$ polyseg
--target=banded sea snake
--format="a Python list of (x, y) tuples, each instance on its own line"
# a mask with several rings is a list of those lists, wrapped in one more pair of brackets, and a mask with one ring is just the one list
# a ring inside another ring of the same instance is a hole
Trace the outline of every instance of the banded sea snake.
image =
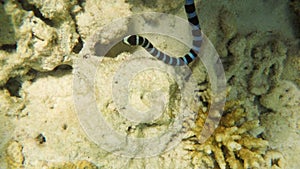
[(191, 48), (187, 54), (181, 57), (173, 57), (166, 54), (154, 47), (152, 43), (147, 39), (144, 37), (137, 35), (130, 35), (126, 37), (123, 39), (123, 43), (124, 43), (130, 46), (141, 46), (146, 50), (153, 56), (167, 64), (177, 66), (181, 66), (186, 65), (192, 62), (197, 56), (200, 51), (200, 49), (202, 41), (202, 36), (201, 29), (198, 17), (196, 13), (195, 7), (194, 0), (185, 0), (185, 10), (189, 22), (192, 26), (193, 43), (193, 47)]

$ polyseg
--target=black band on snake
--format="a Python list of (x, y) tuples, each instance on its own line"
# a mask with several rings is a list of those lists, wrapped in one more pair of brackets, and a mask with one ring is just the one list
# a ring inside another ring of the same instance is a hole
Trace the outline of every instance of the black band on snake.
[(181, 66), (186, 65), (192, 62), (197, 56), (200, 51), (200, 49), (202, 41), (202, 34), (201, 29), (195, 7), (194, 0), (185, 0), (185, 9), (188, 19), (188, 20), (192, 27), (193, 42), (193, 46), (186, 55), (185, 55), (181, 57), (173, 57), (166, 54), (154, 47), (152, 43), (147, 39), (141, 36), (137, 35), (130, 35), (124, 38), (123, 41), (126, 44), (132, 46), (141, 46), (146, 50), (153, 56), (167, 64), (173, 65), (176, 66)]

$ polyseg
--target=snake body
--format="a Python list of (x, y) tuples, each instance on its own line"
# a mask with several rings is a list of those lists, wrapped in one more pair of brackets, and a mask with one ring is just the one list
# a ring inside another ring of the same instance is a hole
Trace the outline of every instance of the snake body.
[(197, 56), (200, 51), (200, 49), (202, 41), (202, 34), (201, 29), (195, 7), (194, 0), (185, 0), (185, 5), (184, 5), (188, 20), (192, 27), (193, 42), (193, 46), (189, 51), (188, 53), (181, 57), (173, 57), (168, 55), (154, 47), (152, 43), (146, 38), (139, 35), (130, 35), (126, 37), (123, 39), (123, 43), (124, 43), (130, 46), (141, 46), (153, 56), (167, 64), (177, 66), (181, 66), (186, 65), (192, 62)]

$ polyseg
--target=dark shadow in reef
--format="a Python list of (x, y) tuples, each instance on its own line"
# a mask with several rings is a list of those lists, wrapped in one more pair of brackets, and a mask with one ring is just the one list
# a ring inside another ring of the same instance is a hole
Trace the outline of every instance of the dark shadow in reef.
[(55, 24), (51, 19), (44, 17), (39, 8), (34, 5), (29, 3), (28, 0), (18, 0), (18, 1), (24, 10), (28, 11), (32, 11), (37, 18), (41, 19), (45, 23), (51, 27), (54, 27)]
[(49, 76), (58, 77), (58, 78), (61, 77), (66, 76), (64, 75), (70, 74), (72, 73), (73, 67), (71, 65), (63, 64), (61, 65), (56, 66), (53, 70), (45, 72), (40, 72), (33, 69), (32, 69), (28, 72), (35, 77), (30, 80), (33, 82), (40, 78), (44, 78)]
[(4, 89), (5, 87), (8, 91), (10, 95), (11, 96), (12, 96), (20, 98), (22, 97), (20, 96), (19, 92), (22, 86), (22, 82), (20, 78), (18, 77), (14, 77), (16, 78), (10, 78), (6, 83), (4, 86)]
[(30, 69), (27, 73), (27, 74), (21, 77), (20, 76), (14, 77), (9, 78), (7, 82), (2, 86), (0, 86), (0, 90), (7, 89), (10, 95), (10, 96), (15, 97), (21, 98), (20, 91), (22, 87), (22, 83), (27, 80), (31, 81), (29, 82), (33, 82), (35, 81), (39, 78), (43, 78), (49, 76), (61, 77), (65, 75), (73, 73), (72, 72), (72, 66), (64, 64), (63, 64), (56, 67), (51, 71), (45, 72), (38, 72), (38, 71), (34, 69)]
[(120, 54), (124, 52), (126, 52), (133, 53), (138, 47), (133, 46), (129, 46), (125, 44), (121, 41), (119, 42), (110, 49), (109, 50), (105, 56), (105, 57), (109, 57), (113, 58), (118, 56)]

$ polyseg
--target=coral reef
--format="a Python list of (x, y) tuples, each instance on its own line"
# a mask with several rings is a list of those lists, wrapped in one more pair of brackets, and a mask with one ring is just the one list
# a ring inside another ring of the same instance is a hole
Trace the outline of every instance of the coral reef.
[(288, 113), (290, 111), (295, 111), (299, 109), (300, 103), (300, 92), (296, 85), (293, 83), (289, 81), (280, 81), (280, 82), (266, 94), (261, 96), (260, 102), (263, 106), (276, 112)]
[[(238, 66), (230, 66), (228, 72), (228, 78), (233, 80), (237, 80), (246, 82), (249, 84), (242, 84), (253, 94), (258, 95), (265, 94), (269, 90), (271, 86), (277, 83), (282, 73), (283, 67), (283, 62), (285, 59), (287, 50), (283, 42), (273, 39), (273, 35), (264, 33), (254, 33), (245, 38), (243, 37), (238, 37), (232, 40), (229, 49), (234, 61), (233, 61), (232, 65), (240, 65)], [(240, 70), (246, 70), (239, 73), (235, 73)]]
[[(74, 52), (73, 50), (78, 43), (79, 36), (76, 32), (76, 26), (70, 15), (66, 9), (70, 9), (74, 4), (70, 3), (61, 4), (61, 8), (57, 8), (54, 10), (51, 8), (44, 7), (45, 14), (41, 15), (34, 5), (26, 3), (20, 3), (16, 1), (8, 1), (1, 5), (4, 9), (6, 14), (9, 14), (10, 16), (11, 29), (13, 29), (14, 35), (9, 37), (15, 37), (15, 42), (4, 45), (16, 45), (15, 49), (11, 50), (0, 50), (0, 57), (1, 68), (0, 73), (0, 86), (4, 85), (10, 77), (14, 77), (21, 76), (27, 73), (31, 69), (42, 71), (48, 71), (53, 69), (57, 66), (63, 64), (70, 64), (71, 60), (70, 57)], [(61, 19), (55, 16), (63, 14), (61, 12), (68, 13), (63, 15), (65, 19)], [(44, 18), (44, 16), (49, 16), (50, 18)], [(52, 5), (57, 3), (47, 3)]]
[(1, 106), (0, 113), (6, 114), (4, 115), (9, 116), (14, 116), (21, 117), (26, 115), (26, 113), (22, 113), (22, 111), (25, 107), (26, 100), (16, 97), (11, 97), (11, 96), (8, 90), (0, 90), (0, 97), (1, 103), (0, 108)]
[(261, 110), (257, 103), (258, 97), (266, 93), (281, 80), (283, 74), (284, 64), (287, 57), (287, 47), (284, 42), (275, 37), (278, 35), (267, 32), (263, 33), (261, 32), (254, 32), (244, 37), (244, 36), (237, 35), (228, 42), (228, 56), (222, 58), (226, 71), (226, 76), (228, 80), (228, 84), (232, 87), (231, 91), (228, 96), (227, 100), (235, 99), (243, 100), (243, 106), (248, 113), (247, 118), (250, 119), (258, 119)]
[[(236, 169), (245, 168), (295, 168), (299, 167), (300, 137), (299, 133), (300, 125), (300, 95), (299, 91), (300, 81), (300, 53), (298, 41), (289, 41), (287, 35), (299, 35), (299, 30), (291, 31), (295, 20), (299, 21), (299, 17), (291, 18), (286, 5), (290, 4), (295, 13), (299, 16), (299, 1), (295, 0), (288, 2), (278, 1), (272, 5), (267, 1), (254, 0), (241, 3), (240, 1), (196, 1), (197, 11), (201, 14), (200, 21), (204, 32), (215, 45), (224, 64), (231, 89), (221, 122), (214, 134), (203, 143), (198, 143), (202, 136), (200, 132), (206, 119), (209, 99), (209, 91), (206, 83), (201, 87), (200, 97), (203, 102), (196, 125), (175, 148), (156, 157), (141, 159), (123, 158), (103, 150), (88, 138), (77, 120), (72, 95), (72, 79), (71, 70), (75, 59), (89, 37), (96, 31), (100, 30), (99, 36), (95, 37), (103, 44), (107, 44), (113, 39), (120, 36), (121, 32), (127, 30), (128, 26), (126, 22), (119, 22), (116, 27), (102, 34), (101, 29), (115, 19), (128, 16), (137, 12), (154, 11), (172, 13), (186, 18), (182, 5), (183, 1), (171, 0), (173, 1), (159, 0), (149, 2), (142, 0), (80, 0), (76, 1), (58, 0), (9, 0), (0, 2), (0, 112), (1, 119), (0, 134), (0, 168), (24, 168), (28, 169), (45, 168), (59, 169), (70, 168), (78, 169), (114, 168), (204, 168)], [(160, 124), (140, 125), (122, 123), (112, 104), (108, 102), (106, 112), (108, 122), (113, 122), (116, 129), (132, 136), (152, 136), (162, 131), (169, 123), (165, 115)], [(139, 109), (147, 109), (154, 99), (147, 95), (148, 90), (163, 86), (171, 100), (167, 108), (169, 117), (173, 116), (172, 112), (176, 107), (177, 88), (172, 81), (168, 84), (165, 76), (159, 76), (142, 94), (135, 94), (133, 104)], [(170, 51), (179, 56), (187, 49), (179, 43), (159, 36), (152, 41), (166, 51)], [(110, 75), (116, 63), (120, 64), (129, 60), (129, 57), (116, 57), (102, 60), (106, 75)], [(205, 75), (201, 69), (201, 82), (207, 82)], [(134, 80), (146, 82), (143, 75)], [(271, 18), (262, 16), (272, 10)], [(61, 69), (61, 65), (72, 65), (65, 69)], [(260, 22), (264, 19), (272, 22), (270, 27), (270, 22)], [(165, 79), (165, 83), (154, 84)], [(250, 8), (249, 4), (255, 4), (254, 8)], [(140, 95), (145, 96), (138, 100)]]
[(288, 56), (286, 60), (285, 59), (285, 64), (283, 69), (284, 75), (283, 73), (281, 77), (283, 81), (284, 80), (285, 80), (293, 82), (299, 87), (300, 87), (300, 51), (297, 43), (297, 41), (289, 51), (288, 49)]
[[(117, 0), (116, 2), (112, 2), (108, 0), (100, 0), (102, 1), (94, 0), (88, 0), (90, 1), (86, 1), (83, 5), (84, 12), (81, 12), (76, 15), (76, 19), (78, 26), (78, 30), (83, 39), (85, 39), (90, 36), (102, 27), (111, 22), (112, 20), (117, 19), (128, 16), (131, 14), (130, 10), (130, 6), (122, 0)], [(120, 26), (126, 26), (121, 24), (120, 22)], [(99, 19), (99, 16), (101, 16), (101, 19)], [(118, 11), (119, 12), (114, 12), (114, 11)]]
[[(264, 107), (268, 108), (268, 111), (260, 116), (262, 124), (266, 131), (263, 133), (263, 137), (269, 140), (270, 146), (276, 149), (281, 151), (287, 161), (294, 161), (299, 153), (300, 149), (300, 144), (298, 140), (300, 139), (299, 133), (300, 115), (299, 116), (300, 108), (300, 91), (296, 85), (290, 81), (281, 81), (275, 86), (266, 94), (261, 96), (260, 102)], [(297, 164), (293, 163), (288, 163), (289, 168), (297, 168)], [(293, 149), (293, 151), (290, 150)]]
[[(187, 143), (186, 150), (190, 151), (192, 159), (193, 168), (200, 168), (205, 166), (207, 168), (219, 168), (224, 169), (229, 168), (233, 169), (248, 168), (263, 168), (272, 167), (285, 168), (284, 162), (278, 163), (273, 161), (277, 161), (272, 159), (280, 158), (283, 161), (282, 157), (278, 155), (274, 157), (269, 154), (268, 141), (258, 137), (259, 134), (263, 131), (259, 124), (259, 120), (245, 121), (246, 113), (243, 108), (240, 107), (240, 103), (231, 101), (226, 103), (224, 115), (219, 125), (211, 137), (207, 139), (205, 143), (200, 144), (196, 141), (203, 137), (199, 134), (202, 129), (204, 119), (200, 118), (196, 121), (197, 125), (193, 132), (194, 136), (184, 141)], [(255, 135), (249, 133), (254, 130), (256, 130)], [(200, 114), (205, 114), (205, 112), (200, 112)], [(270, 159), (273, 163), (270, 164)]]
[(6, 151), (6, 159), (8, 166), (8, 168), (15, 169), (19, 169), (24, 167), (23, 163), (24, 161), (24, 156), (22, 152), (23, 147), (22, 146), (19, 142), (15, 141), (10, 141), (8, 144)]
[[(243, 101), (242, 106), (248, 114), (244, 119), (253, 120), (260, 119), (260, 126), (266, 129), (260, 136), (269, 142), (269, 147), (282, 152), (278, 154), (273, 151), (263, 157), (266, 160), (271, 157), (279, 157), (283, 159), (278, 161), (278, 166), (289, 168), (296, 168), (294, 160), (297, 155), (293, 152), (299, 152), (299, 143), (296, 141), (299, 137), (297, 124), (299, 124), (299, 117), (296, 112), (299, 112), (299, 90), (297, 84), (299, 87), (299, 52), (300, 52), (297, 40), (286, 40), (282, 32), (278, 33), (274, 30), (265, 32), (253, 32), (245, 36), (239, 33), (230, 38), (223, 40), (223, 45), (219, 45), (218, 50), (223, 57), (222, 60), (225, 66), (229, 84), (231, 85), (231, 91), (227, 99), (232, 100), (239, 99)], [(292, 5), (297, 13), (298, 2), (293, 1)], [(270, 162), (266, 167), (271, 169)], [(222, 28), (223, 34), (227, 33)], [(287, 164), (284, 160), (289, 161)], [(291, 151), (292, 148), (296, 151)]]
[(220, 38), (213, 44), (217, 44), (216, 47), (217, 50), (220, 57), (227, 57), (228, 55), (228, 50), (227, 45), (230, 40), (236, 36), (237, 32), (237, 24), (236, 17), (232, 12), (227, 10), (224, 8), (222, 8), (220, 13), (219, 20), (220, 20), (219, 27), (221, 28), (218, 34), (219, 34), (218, 38)]
[[(286, 57), (286, 54), (287, 50), (283, 42), (274, 40), (276, 41), (271, 42), (266, 46), (258, 46), (254, 47), (252, 55), (254, 64), (253, 69), (254, 70), (251, 74), (251, 76), (249, 79), (249, 91), (254, 94), (256, 95), (260, 95), (266, 93), (270, 88), (270, 86), (276, 84), (279, 80), (282, 73), (283, 67), (283, 62)], [(265, 64), (260, 64), (263, 63)]]
[(98, 169), (98, 167), (92, 163), (86, 160), (80, 160), (82, 161), (77, 161), (73, 163), (72, 162), (68, 162), (56, 163), (50, 164), (49, 169)]
[(154, 12), (152, 11), (158, 12), (169, 13), (173, 11), (175, 11), (179, 9), (183, 6), (184, 2), (183, 1), (169, 0), (171, 1), (159, 0), (153, 1), (150, 3), (146, 1), (133, 0), (129, 0), (127, 1), (131, 6), (131, 8), (133, 12), (137, 12), (141, 11), (148, 12)]

